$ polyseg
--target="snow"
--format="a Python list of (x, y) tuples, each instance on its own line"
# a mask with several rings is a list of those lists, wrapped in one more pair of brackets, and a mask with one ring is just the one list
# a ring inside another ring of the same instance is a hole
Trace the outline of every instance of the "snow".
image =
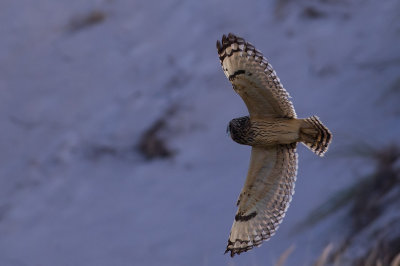
[[(400, 98), (398, 91), (382, 98), (400, 76), (400, 26), (398, 1), (291, 1), (228, 1), (159, 1), (99, 0), (95, 1), (3, 0), (0, 4), (0, 111), (2, 130), (0, 137), (0, 265), (271, 265), (294, 243), (295, 249), (287, 262), (311, 264), (330, 240), (320, 236), (338, 228), (334, 221), (300, 234), (289, 234), (294, 225), (306, 217), (310, 211), (334, 192), (353, 182), (358, 174), (371, 166), (344, 155), (355, 145), (367, 143), (374, 147), (397, 141), (400, 130), (399, 117), (394, 112)], [(220, 67), (214, 42), (227, 32), (233, 32), (253, 43), (271, 62), (292, 99), (299, 117), (318, 115), (334, 134), (333, 143), (325, 158), (320, 159), (303, 147), (299, 147), (299, 172), (292, 204), (277, 234), (262, 246), (233, 259), (223, 254), (236, 209), (235, 203), (246, 175), (250, 148), (233, 143), (225, 131), (229, 120), (247, 113), (245, 106), (231, 88)], [(178, 112), (168, 119), (167, 145), (178, 152), (173, 158), (146, 161), (135, 148), (143, 132), (175, 104)], [(76, 30), (70, 28), (70, 20), (78, 20), (95, 10), (105, 13), (105, 21)], [(305, 17), (302, 10), (310, 5), (325, 14), (318, 18)]]

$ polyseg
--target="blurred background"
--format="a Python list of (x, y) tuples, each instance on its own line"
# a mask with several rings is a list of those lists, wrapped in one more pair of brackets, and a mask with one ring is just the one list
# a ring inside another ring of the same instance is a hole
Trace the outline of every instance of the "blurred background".
[[(27, 0), (1, 0), (0, 11), (0, 265), (10, 266), (41, 265), (291, 265), (398, 265), (400, 245), (400, 4), (398, 0), (335, 0), (185, 1), (179, 0), (157, 1), (103, 0), (80, 1)], [(286, 216), (276, 235), (263, 245), (233, 259), (223, 254), (236, 210), (235, 203), (245, 179), (251, 148), (235, 144), (225, 132), (230, 119), (248, 114), (245, 106), (222, 72), (215, 46), (215, 41), (230, 32), (243, 37), (264, 53), (290, 94), (299, 117), (318, 115), (333, 133), (333, 141), (325, 158), (319, 158), (299, 144), (299, 169), (294, 198)]]

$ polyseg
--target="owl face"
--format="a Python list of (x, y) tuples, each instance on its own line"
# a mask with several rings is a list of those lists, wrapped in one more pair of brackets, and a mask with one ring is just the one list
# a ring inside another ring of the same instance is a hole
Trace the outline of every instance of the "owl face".
[(249, 131), (251, 124), (250, 125), (250, 120), (248, 116), (244, 116), (246, 117), (235, 118), (237, 119), (232, 119), (229, 123), (227, 130), (232, 139), (236, 142), (240, 144), (249, 145)]

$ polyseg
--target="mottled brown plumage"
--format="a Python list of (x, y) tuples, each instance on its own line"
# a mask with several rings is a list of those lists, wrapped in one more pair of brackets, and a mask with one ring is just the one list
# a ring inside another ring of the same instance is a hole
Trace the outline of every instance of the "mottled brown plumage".
[(259, 51), (243, 39), (231, 33), (227, 36), (223, 35), (222, 42), (217, 41), (217, 47), (220, 60), (224, 73), (232, 84), (235, 91), (241, 96), (249, 111), (250, 116), (240, 117), (230, 121), (228, 129), (233, 140), (240, 144), (252, 146), (250, 164), (246, 180), (237, 202), (238, 208), (228, 241), (226, 252), (230, 252), (232, 256), (249, 250), (267, 240), (275, 233), (284, 216), (292, 197), (297, 173), (297, 156), (296, 149), (297, 143), (301, 142), (321, 157), (327, 151), (332, 135), (316, 116), (304, 119), (298, 119), (292, 103), (287, 92), (284, 88), (272, 67)]

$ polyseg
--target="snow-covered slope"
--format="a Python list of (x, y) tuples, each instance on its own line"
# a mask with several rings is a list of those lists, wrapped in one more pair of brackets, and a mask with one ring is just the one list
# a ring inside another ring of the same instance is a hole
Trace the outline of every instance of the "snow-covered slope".
[[(99, 0), (95, 1), (3, 0), (0, 5), (0, 114), (2, 132), (0, 136), (0, 265), (271, 265), (293, 244), (296, 248), (288, 261), (309, 265), (330, 240), (323, 237), (326, 231), (335, 228), (334, 222), (329, 222), (303, 234), (289, 234), (292, 227), (328, 196), (370, 170), (370, 166), (344, 156), (355, 145), (366, 143), (375, 146), (397, 141), (400, 133), (398, 80), (400, 71), (400, 4), (395, 0), (381, 2), (369, 0), (341, 1), (158, 1)], [(246, 114), (245, 106), (231, 88), (220, 67), (215, 46), (216, 39), (231, 31), (253, 43), (269, 59), (292, 98), (299, 117), (317, 114), (335, 135), (327, 157), (321, 159), (299, 146), (299, 169), (295, 195), (288, 213), (277, 234), (261, 247), (233, 259), (223, 254), (235, 211), (235, 203), (247, 171), (250, 149), (232, 142), (224, 131), (230, 119)], [(176, 155), (165, 159), (146, 160), (137, 148), (143, 133), (162, 117), (166, 124), (161, 133), (168, 146)], [(172, 107), (175, 111), (165, 115)]]

